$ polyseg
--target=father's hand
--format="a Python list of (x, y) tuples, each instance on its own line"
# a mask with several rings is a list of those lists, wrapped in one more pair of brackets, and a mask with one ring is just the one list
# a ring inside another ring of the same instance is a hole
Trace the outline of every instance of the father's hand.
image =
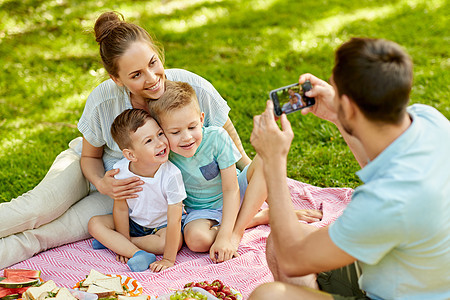
[(272, 101), (267, 101), (266, 110), (260, 115), (254, 116), (254, 127), (251, 136), (250, 141), (253, 146), (262, 159), (266, 163), (272, 160), (278, 161), (281, 158), (286, 159), (294, 135), (290, 123), (284, 113), (280, 118), (282, 129), (281, 131), (278, 126), (275, 119)]
[(335, 91), (333, 86), (311, 74), (307, 73), (300, 76), (299, 79), (299, 85), (303, 84), (307, 80), (311, 81), (313, 88), (309, 91), (304, 94), (309, 97), (314, 97), (316, 101), (315, 105), (306, 108), (302, 110), (302, 114), (304, 115), (310, 112), (322, 119), (327, 120), (337, 125), (338, 120), (337, 117), (337, 105), (335, 97)]

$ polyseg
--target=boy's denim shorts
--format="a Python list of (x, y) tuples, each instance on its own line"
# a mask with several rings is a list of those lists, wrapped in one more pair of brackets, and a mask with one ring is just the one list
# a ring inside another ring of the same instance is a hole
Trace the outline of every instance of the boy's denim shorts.
[(130, 236), (133, 237), (140, 237), (154, 234), (159, 230), (163, 228), (167, 227), (167, 224), (154, 228), (150, 228), (142, 226), (133, 221), (130, 217), (129, 220), (129, 228)]
[[(182, 231), (188, 223), (198, 219), (205, 219), (212, 220), (218, 222), (214, 226), (220, 225), (222, 220), (222, 207), (219, 209), (192, 209), (185, 207), (186, 212), (187, 214), (185, 218), (182, 227)], [(248, 184), (247, 176), (247, 172), (249, 165), (247, 165), (242, 172), (238, 173), (238, 181), (240, 192), (240, 203), (242, 203)]]

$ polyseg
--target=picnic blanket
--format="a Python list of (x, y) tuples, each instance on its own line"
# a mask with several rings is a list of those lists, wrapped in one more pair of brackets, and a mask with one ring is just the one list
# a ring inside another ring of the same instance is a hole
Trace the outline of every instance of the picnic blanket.
[[(84, 240), (45, 251), (27, 260), (10, 267), (41, 270), (41, 277), (44, 281), (52, 279), (59, 286), (72, 288), (93, 269), (106, 274), (115, 274), (131, 277), (142, 285), (144, 294), (155, 296), (169, 293), (174, 289), (182, 288), (186, 283), (206, 280), (210, 282), (216, 279), (222, 280), (225, 284), (242, 293), (245, 300), (259, 284), (273, 281), (273, 277), (268, 268), (265, 256), (265, 248), (267, 236), (270, 232), (270, 226), (263, 225), (247, 230), (241, 242), (238, 252), (240, 256), (225, 262), (217, 264), (212, 263), (207, 253), (194, 253), (184, 246), (177, 256), (175, 266), (159, 273), (154, 273), (149, 270), (142, 272), (131, 272), (127, 265), (116, 261), (114, 252), (107, 250), (92, 250), (92, 239)], [(324, 218), (319, 222), (311, 224), (311, 226), (322, 227), (330, 224), (340, 215), (350, 200), (353, 190), (346, 188), (320, 188), (296, 181), (288, 179), (292, 199), (296, 208), (303, 209), (322, 209)], [(162, 256), (157, 256), (158, 261)]]

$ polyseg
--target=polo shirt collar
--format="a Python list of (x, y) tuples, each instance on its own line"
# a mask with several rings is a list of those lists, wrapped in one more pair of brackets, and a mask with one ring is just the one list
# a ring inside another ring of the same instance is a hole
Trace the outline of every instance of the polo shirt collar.
[(367, 165), (355, 174), (365, 183), (375, 179), (382, 174), (384, 169), (390, 165), (392, 160), (399, 155), (404, 153), (408, 151), (413, 144), (418, 135), (418, 132), (420, 128), (419, 124), (420, 120), (413, 111), (408, 109), (408, 113), (412, 120), (411, 125), (395, 140), (386, 148), (373, 160), (369, 161)]

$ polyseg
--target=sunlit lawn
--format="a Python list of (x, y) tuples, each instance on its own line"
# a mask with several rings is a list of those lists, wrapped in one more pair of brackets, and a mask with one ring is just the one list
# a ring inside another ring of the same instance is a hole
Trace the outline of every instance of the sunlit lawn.
[[(296, 82), (300, 73), (309, 72), (328, 80), (333, 63), (333, 51), (343, 42), (354, 36), (365, 36), (391, 39), (404, 46), (415, 62), (415, 83), (411, 97), (413, 103), (424, 103), (437, 107), (448, 119), (450, 115), (449, 96), (450, 63), (449, 2), (444, 0), (382, 1), (318, 0), (296, 1), (276, 0), (194, 1), (131, 1), (18, 0), (10, 1), (0, 0), (0, 120), (0, 201), (7, 201), (34, 187), (43, 177), (57, 154), (66, 149), (69, 141), (80, 135), (75, 126), (82, 113), (87, 96), (106, 76), (98, 57), (98, 48), (90, 31), (97, 16), (103, 11), (114, 10), (122, 12), (128, 20), (136, 22), (154, 34), (165, 47), (167, 68), (183, 68), (194, 72), (211, 81), (232, 108), (230, 115), (240, 135), (246, 150), (252, 157), (255, 153), (249, 141), (252, 126), (252, 116), (262, 112), (270, 89)], [(354, 173), (358, 166), (336, 129), (331, 125), (312, 116), (289, 115), (296, 134), (290, 155), (289, 176), (318, 186), (355, 187), (360, 184)]]

